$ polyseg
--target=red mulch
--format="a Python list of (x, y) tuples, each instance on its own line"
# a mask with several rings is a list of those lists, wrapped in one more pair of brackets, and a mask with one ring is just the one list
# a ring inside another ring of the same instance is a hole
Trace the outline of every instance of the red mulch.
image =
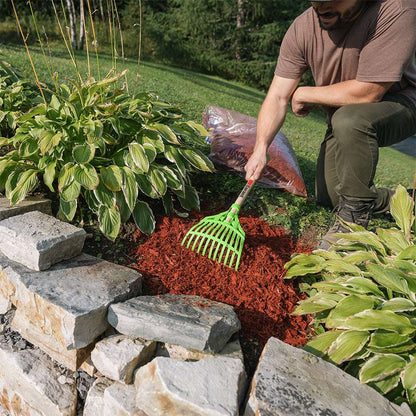
[(298, 300), (303, 297), (298, 291), (293, 281), (283, 279), (285, 272), (283, 267), (293, 253), (298, 252), (310, 253), (312, 249), (306, 242), (296, 241), (284, 229), (268, 225), (266, 221), (248, 216), (240, 216), (240, 222), (247, 235), (238, 272), (181, 246), (181, 242), (188, 230), (205, 216), (213, 213), (192, 213), (190, 218), (185, 220), (177, 217), (165, 217), (158, 222), (155, 232), (149, 236), (137, 232), (135, 236), (140, 242), (131, 254), (138, 262), (131, 265), (143, 275), (143, 282), (145, 293), (153, 295), (167, 293), (197, 295), (234, 306), (242, 325), (242, 337), (257, 344), (260, 351), (271, 336), (295, 346), (301, 346), (305, 344), (308, 332), (308, 318), (291, 315)]

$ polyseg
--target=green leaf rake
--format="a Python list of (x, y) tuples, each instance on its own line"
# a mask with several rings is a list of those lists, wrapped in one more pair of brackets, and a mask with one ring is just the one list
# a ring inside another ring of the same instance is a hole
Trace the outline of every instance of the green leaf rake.
[(247, 197), (255, 182), (254, 180), (249, 180), (246, 184), (235, 202), (228, 211), (215, 215), (206, 217), (189, 230), (182, 241), (181, 245), (186, 247), (211, 259), (232, 268), (234, 263), (237, 271), (240, 263), (242, 251), (245, 239), (245, 233), (239, 222), (238, 214), (244, 201)]

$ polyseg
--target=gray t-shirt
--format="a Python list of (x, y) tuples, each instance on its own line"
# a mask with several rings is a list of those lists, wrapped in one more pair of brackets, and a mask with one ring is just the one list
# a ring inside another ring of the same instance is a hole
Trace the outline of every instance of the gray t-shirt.
[[(326, 31), (321, 29), (315, 12), (310, 8), (297, 18), (289, 28), (282, 43), (275, 74), (285, 78), (295, 79), (303, 75), (306, 70), (310, 68), (317, 86), (324, 86), (353, 79), (364, 82), (396, 82), (388, 92), (405, 96), (416, 105), (416, 65), (415, 61), (416, 45), (416, 0), (376, 0), (367, 2), (366, 8), (359, 17), (347, 28)], [(327, 109), (329, 114), (335, 109)]]

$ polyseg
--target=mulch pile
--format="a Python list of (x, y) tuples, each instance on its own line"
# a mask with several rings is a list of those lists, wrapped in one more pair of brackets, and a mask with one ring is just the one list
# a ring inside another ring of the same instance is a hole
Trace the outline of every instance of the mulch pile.
[(291, 315), (299, 299), (303, 298), (292, 281), (283, 279), (285, 272), (283, 267), (293, 253), (298, 252), (310, 253), (312, 248), (304, 242), (295, 240), (284, 229), (271, 226), (265, 221), (249, 216), (240, 216), (240, 222), (246, 233), (246, 238), (241, 261), (238, 272), (181, 246), (181, 241), (190, 228), (204, 217), (213, 214), (208, 212), (198, 213), (193, 212), (187, 220), (176, 217), (165, 217), (158, 221), (155, 232), (148, 236), (137, 231), (135, 237), (138, 243), (130, 255), (137, 261), (131, 265), (143, 275), (144, 294), (154, 295), (167, 293), (197, 295), (233, 306), (242, 324), (242, 337), (257, 344), (259, 352), (271, 336), (295, 346), (301, 346), (305, 344), (308, 332), (308, 318)]

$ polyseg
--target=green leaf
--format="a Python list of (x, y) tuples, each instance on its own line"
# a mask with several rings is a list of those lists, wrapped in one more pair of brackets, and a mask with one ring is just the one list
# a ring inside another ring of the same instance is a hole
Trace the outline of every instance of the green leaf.
[(328, 331), (318, 335), (308, 342), (303, 349), (313, 354), (321, 357), (325, 355), (332, 343), (345, 331), (335, 330), (333, 331)]
[(396, 332), (403, 335), (413, 334), (416, 330), (416, 328), (407, 317), (398, 315), (391, 311), (371, 310), (366, 310), (348, 318), (343, 325), (344, 328), (362, 330), (370, 330), (383, 329)]
[(392, 347), (403, 344), (411, 340), (411, 335), (400, 335), (395, 332), (393, 332), (382, 330), (377, 330), (371, 334), (371, 338), (369, 343), (369, 347), (381, 348), (385, 348)]
[(328, 355), (331, 360), (336, 363), (340, 364), (348, 360), (355, 355), (359, 353), (367, 342), (371, 334), (367, 331), (360, 331), (350, 330), (343, 333), (336, 339), (330, 347), (328, 351)]
[(41, 154), (45, 154), (46, 153), (55, 147), (59, 144), (62, 138), (62, 134), (61, 132), (55, 133), (52, 131), (47, 130), (43, 130), (40, 134), (39, 139), (39, 148), (41, 152)]
[(182, 196), (178, 195), (178, 199), (181, 205), (184, 209), (190, 210), (195, 209), (199, 209), (199, 197), (197, 192), (193, 186), (185, 184), (187, 185), (184, 186), (185, 197), (180, 197)]
[(368, 383), (374, 381), (379, 381), (391, 376), (401, 371), (406, 365), (406, 360), (399, 356), (394, 354), (386, 354), (382, 355), (376, 355), (366, 362), (361, 369), (359, 374), (359, 378), (361, 383)]
[(162, 196), (166, 193), (167, 189), (167, 182), (165, 177), (163, 174), (162, 170), (156, 169), (158, 168), (150, 167), (148, 177), (153, 187), (157, 192), (160, 196)]
[(125, 199), (131, 213), (133, 211), (138, 195), (138, 187), (134, 173), (127, 167), (123, 167), (121, 170), (122, 176), (122, 191), (124, 195)]
[(65, 201), (66, 202), (70, 202), (76, 200), (79, 196), (81, 190), (81, 186), (78, 182), (74, 181), (71, 184), (64, 188), (64, 189), (61, 193), (61, 200)]
[(411, 227), (414, 220), (414, 216), (412, 211), (413, 205), (412, 199), (408, 194), (406, 190), (402, 185), (398, 185), (396, 189), (395, 194), (391, 197), (390, 202), (390, 213), (394, 218), (397, 224), (403, 232), (406, 235), (410, 234)]
[[(396, 258), (394, 261), (394, 266), (400, 270), (406, 273), (411, 273), (416, 274), (416, 263), (412, 262), (408, 260), (401, 260)], [(408, 279), (405, 279), (408, 281), (409, 287), (412, 291), (412, 288), (410, 284)]]
[(376, 253), (372, 251), (367, 251), (361, 250), (363, 251), (358, 251), (347, 255), (342, 259), (348, 263), (357, 264), (355, 265), (368, 262), (379, 263), (381, 262), (378, 258)]
[(117, 203), (118, 210), (120, 213), (121, 219), (121, 223), (126, 223), (130, 217), (132, 212), (128, 206), (125, 199), (124, 194), (120, 191), (115, 194)]
[(412, 390), (416, 389), (416, 357), (412, 356), (413, 359), (409, 362), (408, 362), (401, 375), (401, 378), (403, 386), (406, 390)]
[(154, 199), (156, 199), (159, 197), (157, 193), (151, 183), (150, 180), (147, 175), (143, 174), (136, 174), (135, 176), (139, 189), (146, 195)]
[(55, 161), (51, 161), (53, 162), (48, 163), (44, 171), (43, 178), (45, 185), (49, 188), (51, 192), (55, 192), (54, 188), (53, 187), (53, 183), (55, 178), (56, 166), (57, 162)]
[(37, 174), (38, 172), (32, 169), (23, 172), (19, 177), (14, 189), (11, 191), (10, 198), (11, 205), (16, 205), (26, 197), (29, 192), (33, 191), (36, 187), (38, 183)]
[(299, 315), (306, 314), (311, 314), (334, 308), (343, 297), (341, 294), (330, 293), (319, 292), (309, 298), (300, 301), (293, 314)]
[[(351, 242), (356, 242), (368, 248), (371, 248), (377, 251), (384, 256), (387, 256), (387, 252), (383, 244), (379, 240), (377, 235), (371, 232), (367, 231), (359, 231), (357, 232), (346, 233), (340, 234), (334, 234), (335, 237), (339, 237), (346, 241), (347, 245)], [(345, 244), (341, 241), (337, 244), (342, 247)]]
[(178, 148), (174, 146), (168, 145), (167, 146), (166, 144), (164, 153), (167, 160), (176, 165), (180, 173), (185, 180), (187, 177), (187, 173), (189, 162), (184, 163), (186, 159), (183, 158), (179, 152)]
[(182, 189), (184, 185), (181, 179), (173, 170), (166, 166), (161, 167), (164, 177), (166, 178), (167, 186), (172, 189), (177, 190), (178, 190)]
[(368, 384), (382, 394), (386, 395), (388, 393), (396, 387), (397, 387), (400, 381), (400, 374), (397, 373), (389, 377), (384, 378), (384, 379), (376, 382), (372, 382)]
[(179, 145), (181, 144), (178, 139), (174, 132), (171, 130), (169, 126), (159, 123), (153, 123), (150, 128), (155, 130), (159, 133), (160, 133), (161, 137), (168, 142), (174, 144)]
[(97, 188), (93, 190), (93, 194), (99, 203), (108, 207), (111, 207), (115, 205), (115, 196), (113, 192), (111, 191), (101, 183), (100, 182)]
[(58, 214), (57, 214), (59, 218), (68, 221), (72, 221), (75, 215), (77, 207), (77, 200), (76, 200), (69, 202), (64, 201), (60, 198), (60, 202)]
[(356, 275), (361, 275), (361, 269), (358, 267), (350, 263), (343, 260), (333, 259), (331, 259), (326, 261), (323, 265), (323, 269), (324, 269), (330, 272), (339, 273), (346, 273)]
[(100, 225), (100, 229), (106, 237), (113, 241), (114, 241), (119, 233), (120, 228), (121, 224), (121, 220), (120, 213), (115, 208), (111, 207), (111, 208), (104, 205), (101, 205), (98, 212), (98, 217)]
[(94, 167), (88, 163), (84, 165), (76, 165), (74, 168), (74, 179), (81, 185), (88, 190), (92, 190), (98, 187), (99, 181), (99, 177)]
[(404, 298), (393, 298), (391, 299), (386, 301), (382, 304), (381, 309), (382, 310), (390, 310), (394, 312), (398, 312), (413, 311), (416, 309), (416, 307), (415, 303), (408, 299)]
[(154, 231), (155, 225), (155, 219), (152, 211), (148, 204), (145, 202), (138, 200), (135, 206), (132, 214), (134, 221), (137, 226), (143, 233), (150, 234)]
[(119, 192), (122, 188), (122, 173), (120, 168), (116, 165), (111, 165), (101, 169), (100, 174), (101, 179), (104, 185), (110, 190), (114, 192)]
[(94, 193), (94, 191), (91, 191), (85, 190), (83, 194), (83, 195), (88, 206), (93, 212), (97, 214), (99, 209), (99, 207), (101, 204), (95, 196)]
[(11, 195), (15, 188), (16, 188), (18, 180), (22, 173), (20, 170), (13, 170), (8, 176), (5, 185), (5, 192), (7, 199), (11, 200)]
[(91, 144), (86, 144), (82, 145), (78, 145), (73, 148), (73, 156), (75, 161), (80, 164), (84, 164), (88, 163), (94, 158), (95, 152), (95, 146)]
[(401, 260), (410, 260), (415, 261), (416, 257), (416, 245), (411, 245), (403, 250), (398, 256), (397, 258)]
[(343, 326), (346, 319), (358, 313), (369, 309), (373, 309), (376, 304), (376, 300), (370, 296), (360, 295), (361, 296), (354, 295), (350, 295), (342, 299), (329, 314), (326, 321), (326, 326), (329, 328), (347, 328)]
[(147, 143), (152, 145), (156, 149), (158, 153), (161, 153), (165, 151), (165, 145), (160, 135), (156, 132), (151, 130), (145, 129), (144, 129), (140, 138), (139, 139), (142, 145), (143, 145)]
[(143, 146), (144, 149), (148, 160), (150, 165), (153, 161), (154, 161), (157, 155), (157, 151), (153, 144), (148, 143), (144, 143)]
[(38, 149), (38, 144), (36, 140), (29, 138), (21, 143), (19, 150), (19, 153), (22, 158), (27, 158), (37, 153)]
[(37, 115), (45, 115), (46, 113), (46, 108), (45, 104), (40, 104), (32, 108), (17, 119), (18, 123), (20, 124), (24, 122), (33, 118)]
[(200, 170), (210, 172), (214, 171), (215, 169), (210, 159), (201, 152), (196, 149), (188, 149), (178, 148), (180, 154), (186, 159), (195, 167)]
[(150, 166), (148, 157), (143, 146), (138, 143), (130, 143), (129, 146), (129, 151), (131, 156), (134, 163), (138, 169), (137, 173), (147, 173), (149, 170), (149, 166)]
[(72, 183), (74, 172), (74, 164), (72, 163), (66, 163), (61, 169), (58, 176), (58, 190), (61, 192), (71, 181)]
[(372, 264), (368, 264), (367, 268), (370, 277), (371, 277), (378, 283), (382, 286), (396, 292), (404, 294), (409, 294), (409, 287), (405, 277), (404, 273), (396, 269), (389, 266), (385, 267), (378, 265)]
[(366, 294), (373, 294), (377, 296), (377, 297), (384, 298), (384, 294), (378, 287), (374, 282), (369, 279), (362, 277), (351, 277), (346, 280), (345, 283), (347, 285)]
[(323, 268), (325, 261), (322, 257), (315, 255), (300, 254), (295, 256), (288, 262), (283, 266), (288, 270), (284, 278), (286, 279), (299, 276), (303, 276), (309, 274), (313, 274), (321, 272)]
[(409, 246), (409, 242), (406, 239), (404, 234), (400, 231), (392, 229), (388, 229), (378, 228), (377, 233), (380, 239), (388, 249), (392, 251), (395, 255), (403, 251), (405, 248)]
[(166, 193), (162, 198), (162, 201), (166, 215), (171, 215), (174, 210), (173, 202), (172, 200), (172, 196), (170, 193)]

